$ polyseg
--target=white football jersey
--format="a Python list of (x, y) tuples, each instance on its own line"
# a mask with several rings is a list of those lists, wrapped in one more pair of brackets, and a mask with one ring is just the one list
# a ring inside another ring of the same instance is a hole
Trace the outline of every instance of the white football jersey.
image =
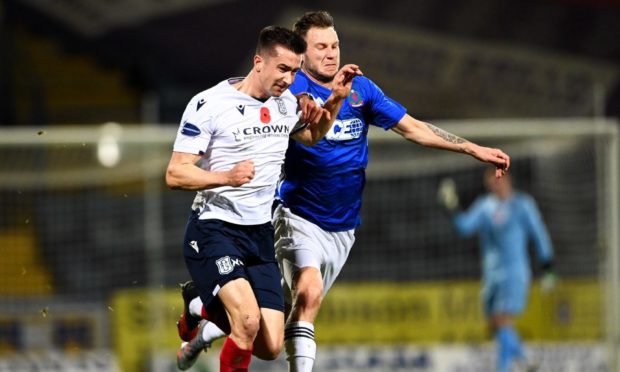
[(241, 225), (263, 224), (271, 220), (271, 210), (276, 184), (280, 175), (290, 135), (304, 126), (299, 123), (297, 99), (287, 90), (279, 97), (272, 97), (263, 102), (237, 90), (231, 85), (241, 80), (240, 78), (226, 80), (209, 89), (198, 94), (191, 99), (184, 113), (174, 145), (174, 151), (203, 155), (202, 159), (198, 165), (209, 171), (227, 171), (243, 160), (253, 160), (255, 167), (255, 178), (240, 187), (223, 186), (198, 192), (191, 208), (199, 211), (200, 219), (218, 219)]

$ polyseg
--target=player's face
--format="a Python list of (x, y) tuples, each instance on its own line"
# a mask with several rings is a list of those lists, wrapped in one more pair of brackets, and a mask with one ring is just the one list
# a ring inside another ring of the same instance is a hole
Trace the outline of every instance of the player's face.
[(340, 62), (340, 52), (338, 35), (333, 27), (327, 28), (313, 28), (309, 29), (306, 35), (307, 49), (304, 55), (303, 69), (312, 77), (322, 82), (331, 82), (338, 71)]
[(504, 199), (508, 197), (511, 193), (512, 189), (511, 179), (509, 174), (505, 174), (502, 178), (495, 178), (495, 171), (490, 171), (485, 174), (485, 185), (488, 190), (498, 196), (499, 198)]
[(301, 61), (301, 56), (290, 50), (281, 46), (276, 46), (273, 50), (265, 53), (257, 66), (263, 91), (269, 96), (281, 96), (287, 88), (292, 84), (296, 73), (300, 69)]

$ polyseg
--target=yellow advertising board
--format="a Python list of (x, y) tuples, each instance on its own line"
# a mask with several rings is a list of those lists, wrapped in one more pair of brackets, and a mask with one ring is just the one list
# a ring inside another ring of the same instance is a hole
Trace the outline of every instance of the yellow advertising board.
[[(476, 282), (431, 282), (425, 283), (393, 283), (341, 284), (334, 287), (326, 298), (317, 321), (315, 333), (320, 343), (392, 343), (474, 343), (490, 340), (480, 302), (480, 285)], [(523, 338), (539, 341), (599, 340), (603, 337), (602, 330), (603, 307), (600, 302), (600, 289), (595, 280), (572, 280), (562, 282), (550, 293), (542, 293), (536, 284), (531, 288), (527, 310), (518, 318), (517, 325)]]
[[(480, 287), (479, 282), (456, 282), (394, 283), (339, 283), (332, 288), (326, 298), (316, 323), (315, 333), (318, 343), (323, 346), (330, 344), (383, 344), (479, 343), (490, 340), (481, 308), (479, 295)], [(158, 350), (175, 350), (180, 344), (176, 331), (175, 323), (182, 310), (183, 303), (178, 289), (164, 289), (157, 291), (133, 289), (118, 292), (110, 304), (113, 321), (115, 347), (122, 369), (126, 371), (147, 370), (146, 362), (150, 352)], [(521, 334), (527, 341), (597, 341), (603, 338), (603, 306), (601, 302), (601, 288), (595, 280), (564, 280), (552, 292), (543, 294), (536, 284), (531, 289), (527, 310), (516, 322)]]

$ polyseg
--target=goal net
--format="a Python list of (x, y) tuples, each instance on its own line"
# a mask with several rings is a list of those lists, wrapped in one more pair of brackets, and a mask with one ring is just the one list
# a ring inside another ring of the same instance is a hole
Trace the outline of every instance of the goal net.
[[(166, 189), (164, 176), (177, 126), (136, 126), (108, 124), (98, 127), (0, 128), (0, 307), (0, 350), (21, 351), (37, 348), (113, 348), (122, 355), (122, 343), (142, 334), (146, 322), (163, 337), (152, 336), (142, 346), (174, 349), (177, 345), (173, 324), (179, 312), (178, 284), (188, 279), (181, 252), (180, 244), (194, 193)], [(444, 343), (469, 344), (487, 341), (479, 307), (480, 258), (477, 240), (458, 238), (437, 202), (437, 185), (444, 177), (454, 178), (464, 207), (483, 192), (482, 178), (483, 164), (467, 156), (429, 149), (409, 143), (394, 133), (372, 128), (369, 137), (370, 151), (361, 225), (356, 234), (356, 242), (345, 268), (327, 297), (317, 323), (319, 345), (341, 345), (378, 342), (382, 345)], [(516, 188), (530, 193), (537, 202), (550, 233), (555, 252), (555, 264), (560, 280), (556, 291), (545, 297), (534, 282), (527, 313), (519, 325), (526, 340), (537, 342), (591, 342), (605, 346), (612, 366), (618, 366), (619, 309), (618, 122), (600, 119), (447, 121), (435, 123), (441, 128), (482, 145), (501, 148), (512, 157), (511, 171)], [(144, 289), (167, 292), (162, 304), (146, 305), (142, 294), (116, 301), (120, 292)], [(147, 319), (125, 319), (135, 313), (145, 314), (162, 307), (161, 324)], [(121, 364), (145, 362), (126, 359), (120, 354)], [(123, 302), (132, 307), (124, 310), (116, 308)], [(533, 260), (534, 278), (540, 273)]]

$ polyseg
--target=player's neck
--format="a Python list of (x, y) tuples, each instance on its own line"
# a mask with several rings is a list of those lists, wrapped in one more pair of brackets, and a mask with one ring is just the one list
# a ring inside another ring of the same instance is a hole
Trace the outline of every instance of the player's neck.
[(309, 71), (302, 66), (302, 70), (308, 78), (317, 84), (318, 84), (330, 90), (332, 90), (333, 83), (333, 79), (332, 79), (328, 81), (323, 81), (315, 77), (312, 72)]
[(269, 98), (269, 94), (265, 93), (260, 84), (252, 70), (244, 79), (236, 83), (232, 86), (239, 91), (258, 100), (263, 101)]

